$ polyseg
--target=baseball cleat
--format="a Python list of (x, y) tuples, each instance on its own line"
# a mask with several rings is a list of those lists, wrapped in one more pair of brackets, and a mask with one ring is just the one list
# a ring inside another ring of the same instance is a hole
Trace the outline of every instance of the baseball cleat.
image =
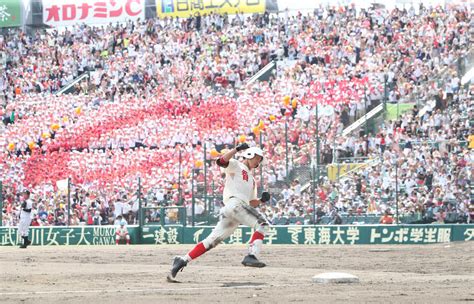
[(167, 278), (168, 278), (168, 281), (174, 281), (175, 278), (178, 272), (183, 270), (184, 267), (187, 266), (187, 261), (181, 257), (177, 256), (178, 257), (175, 257), (173, 261), (173, 265), (170, 273)]
[(266, 266), (266, 264), (262, 262), (261, 262), (253, 255), (249, 254), (243, 259), (242, 263), (244, 266), (261, 268)]
[(30, 242), (27, 237), (22, 237), (23, 241), (21, 245), (20, 244), (20, 248), (27, 248), (27, 246), (31, 244), (31, 240)]

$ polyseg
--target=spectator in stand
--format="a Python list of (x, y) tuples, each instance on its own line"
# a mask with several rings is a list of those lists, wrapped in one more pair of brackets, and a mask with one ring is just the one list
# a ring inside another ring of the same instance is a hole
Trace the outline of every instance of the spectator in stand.
[(386, 210), (384, 214), (381, 218), (379, 222), (381, 224), (393, 224), (394, 222), (394, 220), (392, 216), (391, 215), (389, 210)]
[[(1, 114), (4, 118), (0, 128), (0, 166), (6, 194), (14, 196), (26, 185), (40, 198), (54, 203), (47, 207), (47, 223), (67, 224), (67, 205), (50, 182), (72, 177), (72, 182), (89, 194), (104, 197), (103, 206), (92, 206), (90, 198), (77, 198), (78, 220), (90, 224), (103, 222), (96, 215), (111, 222), (125, 211), (122, 193), (137, 190), (136, 176), (154, 176), (142, 180), (143, 191), (170, 190), (170, 200), (178, 201), (179, 193), (174, 187), (182, 177), (180, 186), (190, 191), (191, 172), (203, 158), (205, 144), (209, 160), (213, 147), (218, 152), (235, 146), (239, 136), (245, 135), (250, 145), (263, 144), (267, 146), (269, 163), (276, 164), (264, 182), (282, 183), (297, 166), (309, 164), (315, 153), (315, 106), (319, 106), (319, 129), (323, 164), (346, 157), (360, 156), (381, 159), (380, 166), (365, 168), (358, 178), (360, 182), (341, 185), (322, 182), (333, 206), (325, 199), (318, 203), (328, 215), (336, 208), (342, 212), (352, 207), (362, 213), (380, 213), (394, 204), (394, 159), (400, 159), (400, 175), (408, 196), (401, 213), (412, 214), (417, 209), (438, 212), (447, 208), (445, 204), (432, 205), (440, 198), (444, 202), (456, 200), (455, 207), (448, 212), (467, 212), (469, 201), (466, 195), (470, 179), (469, 162), (473, 156), (456, 142), (466, 139), (471, 131), (467, 122), (472, 115), (467, 97), (473, 95), (462, 90), (457, 75), (451, 73), (441, 87), (431, 80), (446, 67), (450, 72), (457, 59), (470, 49), (469, 30), (470, 11), (457, 7), (444, 9), (420, 7), (420, 11), (371, 9), (358, 11), (348, 8), (320, 10), (315, 15), (286, 17), (256, 15), (245, 19), (239, 16), (231, 21), (227, 16), (210, 15), (192, 18), (191, 23), (159, 19), (98, 28), (79, 25), (60, 33), (56, 30), (40, 31), (30, 36), (19, 30), (10, 31), (0, 39), (0, 47), (8, 56), (6, 73), (0, 77)], [(391, 99), (400, 103), (415, 96), (428, 102), (435, 90), (435, 106), (417, 110), (385, 125), (379, 135), (339, 137), (343, 127), (376, 105), (375, 100), (382, 97), (384, 74)], [(283, 68), (265, 83), (246, 84), (246, 80), (270, 60), (281, 60)], [(295, 188), (271, 216), (287, 216), (296, 209), (308, 210), (308, 197), (292, 199), (299, 191)], [(51, 94), (83, 72), (91, 72), (91, 82), (79, 83), (72, 95), (55, 96)], [(12, 200), (6, 216), (7, 225), (17, 225), (14, 215), (18, 208)], [(284, 157), (286, 148), (296, 157), (289, 159), (287, 171)], [(218, 175), (218, 168), (210, 168), (208, 179)], [(199, 181), (205, 180), (201, 169), (194, 178)], [(238, 123), (237, 116), (247, 117), (245, 124)], [(179, 165), (176, 161), (179, 153), (183, 156)], [(285, 128), (289, 131), (286, 147)]]

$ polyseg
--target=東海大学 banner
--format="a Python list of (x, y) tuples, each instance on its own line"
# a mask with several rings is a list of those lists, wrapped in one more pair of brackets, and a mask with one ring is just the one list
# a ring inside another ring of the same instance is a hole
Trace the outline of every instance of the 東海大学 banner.
[(156, 0), (157, 16), (162, 18), (165, 17), (174, 17), (187, 18), (191, 16), (194, 16), (199, 13), (200, 15), (214, 13), (224, 14), (225, 13), (229, 14), (244, 13), (263, 13), (265, 10), (265, 4), (266, 0)]
[(52, 26), (65, 26), (84, 23), (89, 24), (98, 24), (124, 22), (128, 20), (135, 20), (139, 19), (144, 20), (145, 14), (145, 0), (43, 0), (43, 23)]
[[(349, 245), (364, 244), (372, 244), (376, 245), (387, 244), (426, 244), (443, 243), (457, 241), (474, 241), (474, 225), (464, 225), (460, 224), (452, 225), (447, 224), (443, 225), (340, 225), (306, 226), (293, 225), (287, 226), (271, 226), (265, 235), (264, 244), (323, 245), (330, 245), (345, 244)], [(200, 242), (211, 233), (213, 227), (143, 226), (142, 244), (192, 244)], [(230, 244), (247, 244), (250, 240), (253, 230), (247, 227), (240, 227), (223, 243)]]
[(21, 26), (21, 0), (0, 0), (0, 28), (7, 27), (14, 27)]

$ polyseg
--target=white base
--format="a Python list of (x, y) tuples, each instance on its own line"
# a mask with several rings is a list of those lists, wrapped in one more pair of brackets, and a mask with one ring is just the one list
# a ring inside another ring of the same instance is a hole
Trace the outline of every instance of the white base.
[(314, 276), (311, 280), (315, 283), (327, 284), (330, 283), (356, 283), (360, 282), (358, 277), (351, 274), (345, 273), (333, 272), (329, 272), (327, 273), (322, 273)]

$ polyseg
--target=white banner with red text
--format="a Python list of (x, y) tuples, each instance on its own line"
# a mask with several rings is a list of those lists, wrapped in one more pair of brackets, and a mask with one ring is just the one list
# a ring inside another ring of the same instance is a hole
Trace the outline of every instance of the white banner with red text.
[(122, 22), (139, 19), (144, 20), (145, 16), (145, 0), (43, 0), (43, 23), (54, 27), (59, 26), (66, 26), (84, 23), (89, 25), (94, 24), (104, 24)]

